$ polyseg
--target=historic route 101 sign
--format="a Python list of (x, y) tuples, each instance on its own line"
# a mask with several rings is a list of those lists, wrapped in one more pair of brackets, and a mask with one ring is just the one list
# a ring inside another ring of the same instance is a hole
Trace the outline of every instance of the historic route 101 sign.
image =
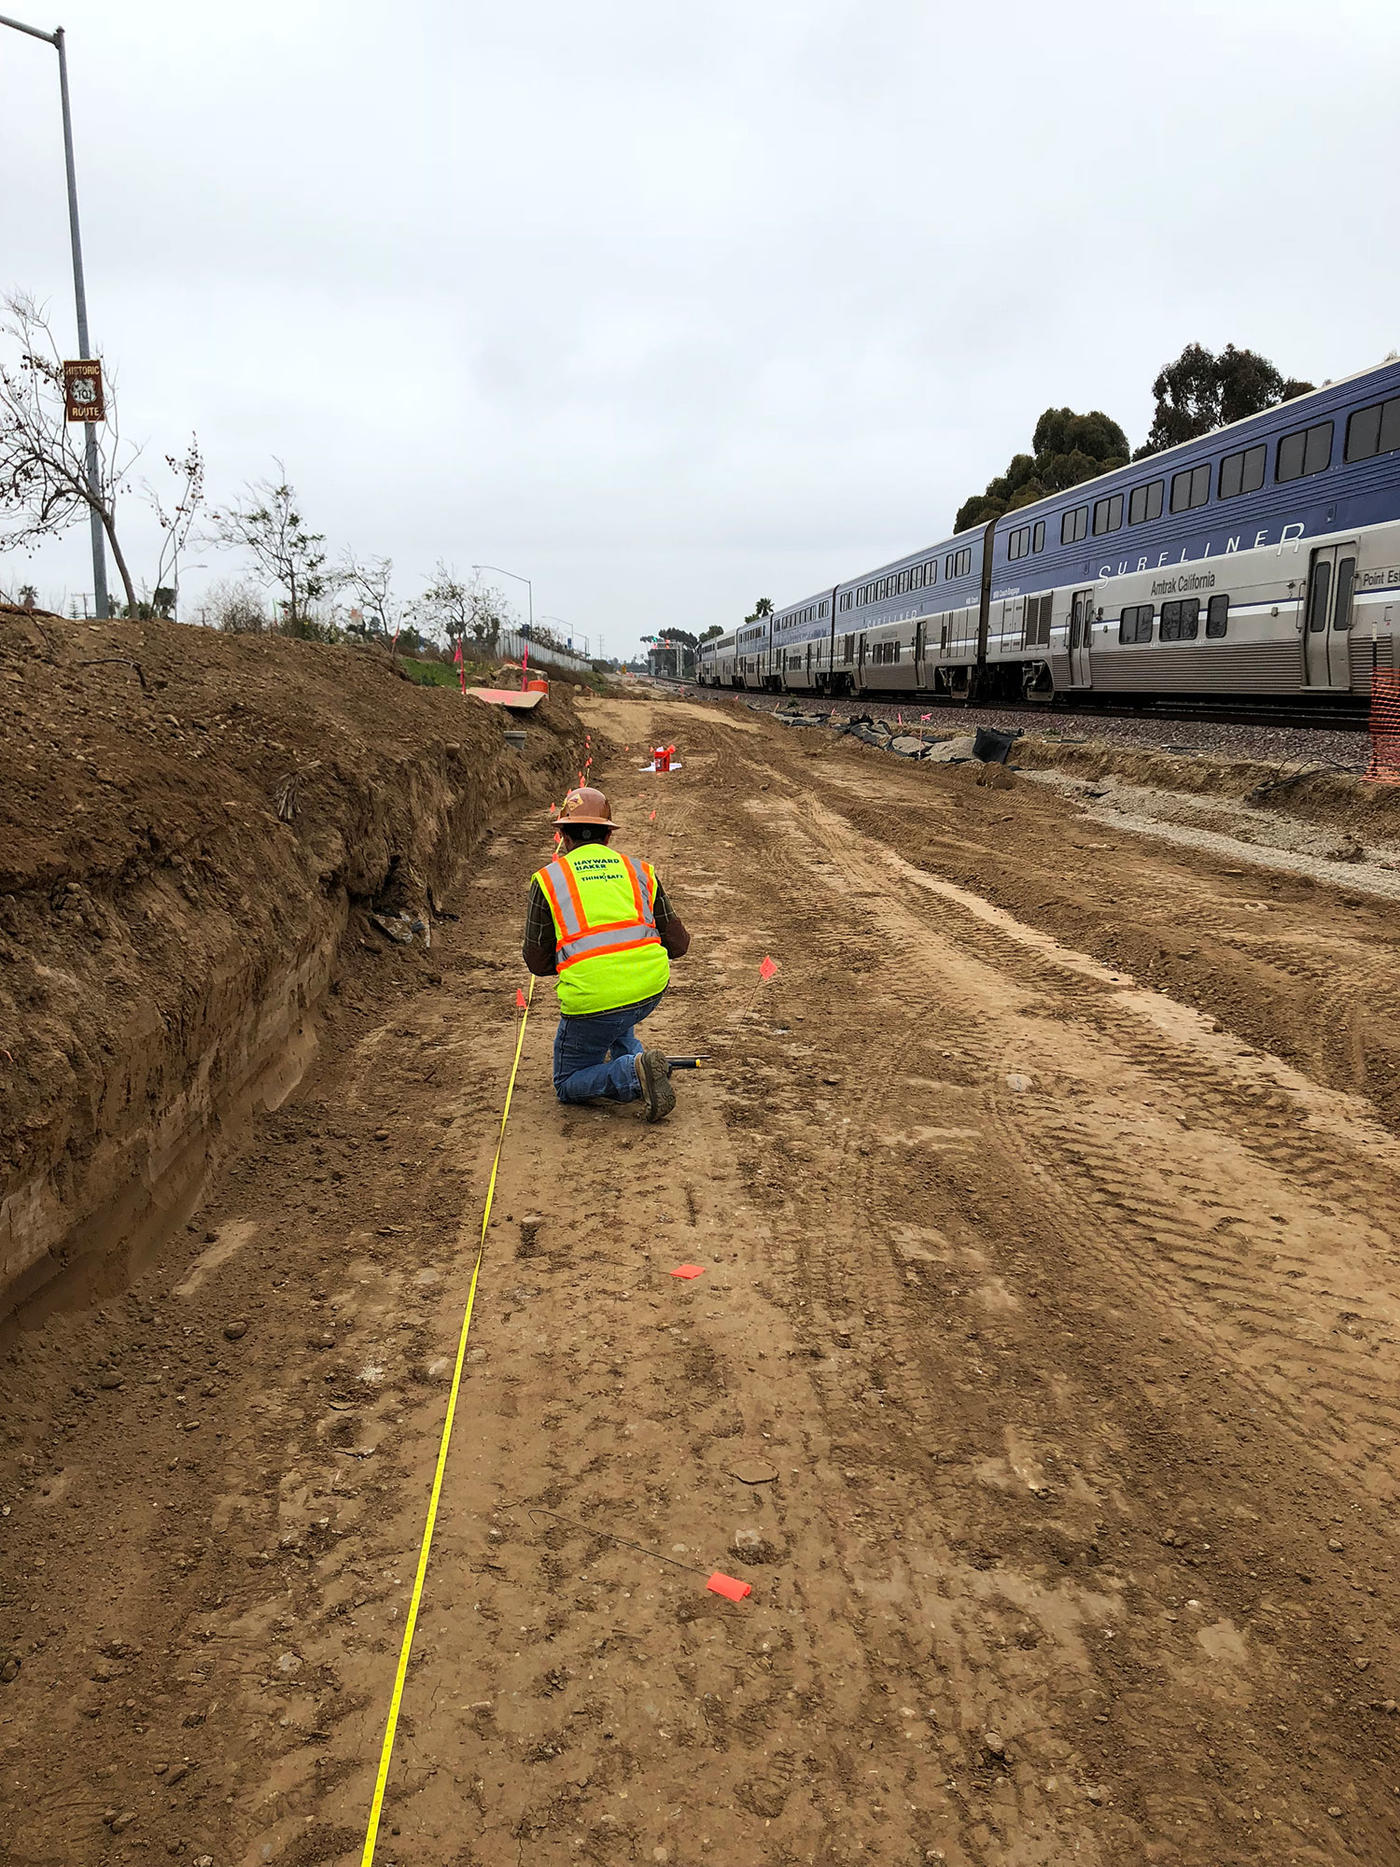
[(97, 360), (78, 360), (63, 362), (66, 420), (70, 422), (99, 422), (105, 419), (101, 363)]

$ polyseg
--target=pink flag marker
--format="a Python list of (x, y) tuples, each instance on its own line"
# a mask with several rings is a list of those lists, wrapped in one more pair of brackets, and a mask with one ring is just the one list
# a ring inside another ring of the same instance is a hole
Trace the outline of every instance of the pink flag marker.
[(778, 969), (777, 965), (770, 956), (765, 956), (761, 962), (759, 969), (760, 980), (766, 983), (775, 975)]
[(704, 1274), (704, 1268), (691, 1264), (684, 1264), (672, 1271), (671, 1275), (675, 1278), (686, 1280), (692, 1280)]
[(527, 1008), (527, 1002), (525, 993), (522, 988), (517, 988), (516, 993), (516, 1008), (523, 1010)]

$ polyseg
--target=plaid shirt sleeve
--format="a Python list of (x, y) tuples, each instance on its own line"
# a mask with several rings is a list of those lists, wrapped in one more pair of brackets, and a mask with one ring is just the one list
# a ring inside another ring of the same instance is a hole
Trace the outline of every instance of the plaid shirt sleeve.
[(557, 945), (552, 915), (539, 881), (534, 881), (529, 895), (523, 945), (526, 949), (551, 950)]

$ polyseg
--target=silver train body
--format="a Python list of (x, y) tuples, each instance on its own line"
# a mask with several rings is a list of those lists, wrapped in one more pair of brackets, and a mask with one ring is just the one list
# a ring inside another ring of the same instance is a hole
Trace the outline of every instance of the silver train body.
[(947, 695), (976, 699), (1090, 694), (1274, 697), (1325, 703), (1368, 693), (1373, 671), (1394, 669), (1400, 616), (1400, 362), (1392, 361), (1225, 429), (1125, 467), (758, 618), (701, 647), (698, 679), (709, 686), (831, 695)]

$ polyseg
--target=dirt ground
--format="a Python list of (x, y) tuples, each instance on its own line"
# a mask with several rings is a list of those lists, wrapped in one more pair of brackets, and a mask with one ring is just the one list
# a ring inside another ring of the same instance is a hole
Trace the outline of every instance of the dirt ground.
[[(619, 748), (601, 770), (633, 850), (653, 857), (695, 941), (655, 1022), (666, 1049), (710, 1051), (664, 1127), (617, 1108), (560, 1109), (549, 1087), (550, 993), (531, 1012), (377, 1861), (407, 1867), (559, 1867), (563, 1862), (916, 1867), (1223, 1867), (1400, 1862), (1400, 1672), (1394, 1544), (1400, 1484), (1400, 1157), (1394, 904), (1208, 849), (1113, 830), (1046, 785), (976, 786), (972, 767), (910, 767), (817, 733), (788, 734), (738, 710), (643, 700), (588, 702), (596, 749), (668, 736), (685, 769), (646, 777)], [(196, 1224), (126, 1296), (31, 1327), (2, 1365), (0, 1755), (6, 1847), (15, 1867), (84, 1867), (162, 1859), (236, 1867), (357, 1862), (515, 1032), (523, 884), (548, 850), (547, 822), (518, 802), (460, 883), (433, 953), (361, 954), (329, 1004), (312, 1073), (220, 1177)], [(753, 1584), (737, 1605), (705, 1590), (716, 1567)]]

